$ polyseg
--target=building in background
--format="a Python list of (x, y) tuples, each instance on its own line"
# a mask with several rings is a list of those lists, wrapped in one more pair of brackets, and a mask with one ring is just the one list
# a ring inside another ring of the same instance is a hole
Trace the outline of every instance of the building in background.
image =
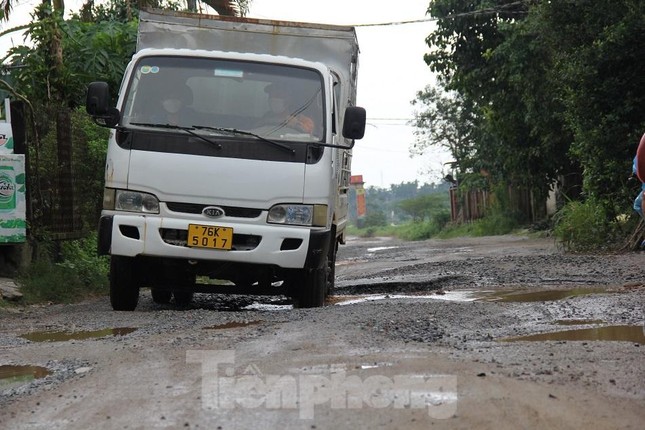
[(364, 225), (366, 213), (366, 200), (363, 177), (362, 175), (352, 175), (350, 178), (350, 219), (355, 220), (356, 226), (360, 228)]

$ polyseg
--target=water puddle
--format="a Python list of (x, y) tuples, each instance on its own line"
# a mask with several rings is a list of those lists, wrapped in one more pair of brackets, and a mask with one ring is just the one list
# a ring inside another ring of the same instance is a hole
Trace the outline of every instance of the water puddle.
[[(387, 299), (410, 299), (408, 298), (439, 300), (459, 302), (471, 302), (475, 301), (484, 302), (519, 303), (563, 300), (562, 299), (600, 293), (608, 293), (608, 291), (602, 288), (547, 289), (529, 290), (525, 288), (520, 289), (490, 290), (464, 290), (446, 291), (440, 290), (403, 294), (394, 294), (338, 295), (327, 298), (327, 305), (347, 305)], [(599, 324), (603, 321), (595, 321), (581, 322), (577, 319), (570, 322), (566, 321), (561, 325), (592, 324)]]
[(344, 260), (336, 261), (336, 266), (346, 266), (360, 264), (366, 263), (369, 261), (367, 260), (347, 259), (349, 260)]
[(370, 369), (375, 369), (383, 367), (391, 367), (393, 364), (389, 362), (376, 362), (368, 364), (363, 364), (355, 368), (363, 370)]
[(380, 246), (382, 247), (378, 247), (368, 248), (367, 251), (368, 253), (372, 253), (385, 250), (396, 249), (400, 247), (398, 246)]
[(549, 290), (527, 291), (526, 289), (516, 290), (507, 290), (490, 293), (483, 293), (478, 299), (478, 301), (495, 302), (507, 302), (518, 303), (548, 301), (555, 301), (567, 298), (607, 292), (604, 288), (575, 288), (573, 289), (557, 289)]
[(645, 344), (645, 338), (644, 327), (638, 326), (626, 326), (608, 326), (595, 328), (591, 328), (545, 333), (503, 339), (501, 340), (507, 342), (528, 341), (623, 341), (641, 344)]
[(267, 304), (259, 303), (255, 302), (251, 304), (243, 307), (240, 309), (246, 310), (269, 311), (280, 311), (289, 310), (293, 309), (293, 305), (287, 305)]
[(455, 291), (441, 291), (429, 297), (433, 299), (440, 300), (462, 302), (470, 302), (478, 300), (482, 294), (486, 294), (486, 292), (469, 290), (459, 290)]
[(21, 335), (20, 337), (33, 342), (61, 342), (73, 340), (83, 340), (100, 338), (110, 336), (124, 336), (137, 330), (136, 328), (120, 327), (122, 328), (113, 328), (91, 331), (48, 331), (34, 332)]
[(204, 330), (220, 330), (236, 328), (245, 327), (262, 323), (264, 321), (258, 320), (254, 321), (242, 322), (230, 322), (218, 325), (211, 326), (207, 327), (203, 327)]
[(570, 320), (559, 320), (555, 321), (555, 324), (559, 325), (563, 325), (567, 326), (572, 325), (585, 325), (602, 324), (606, 323), (602, 320), (578, 320), (572, 319)]
[(472, 291), (450, 291), (431, 294), (381, 294), (346, 296), (332, 296), (327, 299), (327, 303), (331, 305), (349, 305), (388, 299), (426, 299), (437, 300), (458, 301), (462, 302), (473, 301), (477, 298)]
[(38, 366), (2, 365), (0, 368), (0, 386), (19, 384), (46, 377), (51, 373), (47, 368)]

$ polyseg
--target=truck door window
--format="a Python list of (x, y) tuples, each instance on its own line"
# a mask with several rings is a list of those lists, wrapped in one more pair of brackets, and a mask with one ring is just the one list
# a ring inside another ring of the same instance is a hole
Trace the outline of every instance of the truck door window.
[(338, 102), (340, 95), (340, 86), (338, 82), (334, 80), (333, 89), (333, 103), (332, 126), (332, 132), (337, 135), (338, 125)]

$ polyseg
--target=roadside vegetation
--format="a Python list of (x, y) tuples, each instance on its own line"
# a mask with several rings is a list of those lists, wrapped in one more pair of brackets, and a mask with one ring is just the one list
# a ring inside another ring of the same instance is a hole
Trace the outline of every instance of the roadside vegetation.
[[(503, 206), (496, 204), (490, 207), (484, 217), (468, 222), (452, 222), (448, 189), (447, 185), (426, 184), (420, 188), (416, 182), (393, 185), (389, 190), (371, 188), (366, 189), (367, 214), (361, 221), (355, 219), (349, 230), (349, 234), (364, 237), (389, 236), (412, 241), (433, 238), (445, 239), (463, 236), (482, 236), (507, 234), (519, 231), (526, 231), (527, 227), (546, 231), (548, 224), (530, 226), (521, 221), (521, 217), (506, 210)], [(415, 194), (415, 189), (418, 196), (405, 199), (396, 198), (402, 188), (408, 190), (404, 195)]]
[[(416, 139), (410, 150), (413, 157), (439, 145), (450, 152), (454, 160), (443, 174), (451, 181), (434, 184), (407, 183), (393, 184), (387, 189), (367, 187), (367, 212), (360, 220), (355, 218), (349, 233), (365, 236), (389, 235), (408, 240), (501, 234), (536, 229), (552, 235), (567, 251), (584, 252), (638, 248), (645, 234), (645, 228), (631, 208), (641, 184), (628, 178), (638, 141), (645, 131), (645, 73), (641, 35), (645, 33), (645, 3), (639, 0), (544, 2), (497, 0), (482, 3), (457, 0), (428, 1), (428, 15), (436, 20), (436, 28), (428, 36), (429, 51), (424, 58), (438, 83), (420, 90), (414, 100)], [(26, 302), (65, 302), (106, 291), (108, 260), (96, 256), (96, 228), (101, 206), (107, 131), (94, 125), (84, 112), (85, 90), (90, 81), (103, 80), (118, 89), (124, 68), (135, 48), (139, 4), (181, 10), (183, 2), (110, 0), (97, 5), (89, 0), (78, 14), (64, 19), (62, 2), (41, 2), (35, 7), (31, 23), (19, 29), (33, 44), (13, 47), (2, 61), (0, 88), (15, 102), (22, 102), (27, 153), (28, 235), (34, 258), (30, 265), (18, 274)], [(482, 217), (452, 222), (449, 195), (451, 185), (461, 197), (470, 191), (495, 194)], [(550, 217), (541, 211), (521, 212), (504, 191), (512, 187), (527, 194), (533, 207), (543, 207), (550, 189), (559, 191), (558, 213)], [(206, 2), (224, 14), (245, 13), (251, 0)], [(0, 19), (8, 18), (12, 1), (0, 10)], [(5, 29), (1, 34), (15, 33), (16, 29)]]
[[(417, 110), (415, 121), (417, 139), (411, 148), (412, 154), (423, 154), (429, 147), (442, 146), (453, 155), (452, 174), (460, 190), (511, 187), (525, 190), (537, 207), (554, 188), (559, 192), (559, 212), (553, 217), (554, 235), (566, 249), (577, 252), (616, 248), (628, 238), (642, 236), (644, 232), (631, 208), (632, 202), (640, 190), (640, 182), (628, 180), (638, 143), (645, 130), (642, 107), (645, 103), (645, 58), (639, 37), (645, 30), (645, 3), (639, 0), (575, 0), (564, 2), (495, 0), (482, 3), (457, 0), (430, 1), (428, 12), (436, 21), (436, 27), (427, 37), (428, 49), (425, 61), (438, 78), (437, 83), (419, 91), (413, 103)], [(545, 216), (533, 211), (529, 223), (542, 222)], [(502, 206), (506, 212), (513, 213), (514, 206)]]
[(45, 303), (72, 303), (89, 297), (108, 294), (108, 278), (109, 260), (106, 256), (99, 257), (96, 252), (96, 237), (90, 237), (80, 240), (62, 242), (59, 250), (54, 242), (44, 246), (43, 254), (17, 276), (21, 287), (21, 291), (24, 296), (24, 304)]

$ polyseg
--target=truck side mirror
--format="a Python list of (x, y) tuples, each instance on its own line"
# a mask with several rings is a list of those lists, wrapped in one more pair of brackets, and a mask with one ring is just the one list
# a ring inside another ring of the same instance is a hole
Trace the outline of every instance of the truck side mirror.
[(109, 85), (105, 82), (91, 82), (88, 87), (86, 99), (86, 112), (92, 116), (99, 116), (107, 114), (110, 101), (110, 96)]
[(120, 112), (115, 108), (110, 107), (110, 96), (109, 85), (105, 82), (99, 82), (91, 82), (88, 87), (86, 99), (86, 111), (94, 120), (98, 125), (109, 127), (114, 127), (120, 121)]
[(364, 137), (366, 122), (366, 110), (361, 107), (351, 106), (346, 108), (344, 118), (342, 134), (345, 138), (352, 139), (360, 139)]

